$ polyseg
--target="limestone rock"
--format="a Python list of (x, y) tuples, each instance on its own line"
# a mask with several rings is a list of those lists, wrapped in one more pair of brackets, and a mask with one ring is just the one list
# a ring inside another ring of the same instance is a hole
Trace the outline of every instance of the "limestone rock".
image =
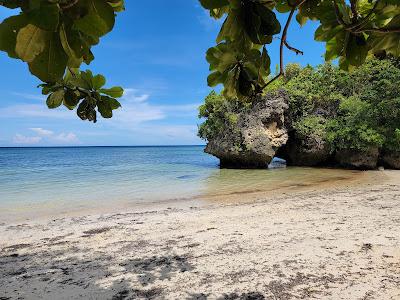
[(353, 150), (347, 150), (337, 151), (335, 155), (335, 159), (338, 164), (343, 167), (348, 168), (360, 169), (364, 170), (371, 169), (376, 169), (378, 161), (379, 155), (379, 149), (376, 147), (372, 147), (367, 150), (363, 151)]
[(325, 165), (328, 161), (330, 157), (330, 150), (324, 139), (316, 135), (312, 135), (305, 137), (299, 137), (295, 132), (289, 133), (289, 139), (286, 145), (280, 149), (276, 155), (286, 160), (287, 165), (294, 166), (314, 166)]
[(383, 153), (382, 158), (382, 160), (384, 164), (387, 168), (396, 169), (400, 169), (400, 151), (396, 151), (398, 152), (387, 152)]
[(220, 132), (216, 137), (209, 141), (206, 147), (205, 152), (213, 155), (220, 159), (220, 166), (223, 168), (266, 168), (273, 158), (277, 150), (287, 142), (288, 136), (285, 126), (285, 113), (288, 108), (287, 101), (287, 96), (282, 90), (275, 93), (260, 97), (249, 109), (238, 112), (238, 117), (236, 127), (230, 131)]

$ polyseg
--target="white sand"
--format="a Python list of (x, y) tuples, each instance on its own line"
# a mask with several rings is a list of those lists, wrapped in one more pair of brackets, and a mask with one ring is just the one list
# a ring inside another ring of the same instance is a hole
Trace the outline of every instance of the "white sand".
[(317, 191), (305, 191), (281, 195), (237, 195), (248, 203), (222, 202), (188, 208), (173, 206), (169, 209), (156, 206), (152, 209), (137, 211), (133, 208), (121, 213), (58, 218), (54, 220), (39, 220), (16, 224), (0, 223), (0, 299), (366, 299), (400, 299), (400, 171), (384, 171), (374, 183), (348, 187), (327, 187)]

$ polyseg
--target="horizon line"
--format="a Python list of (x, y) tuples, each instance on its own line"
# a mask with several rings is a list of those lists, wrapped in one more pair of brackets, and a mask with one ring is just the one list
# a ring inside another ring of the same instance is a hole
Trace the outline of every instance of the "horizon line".
[(102, 148), (121, 147), (119, 148), (140, 147), (144, 148), (147, 147), (195, 147), (206, 146), (206, 144), (179, 144), (175, 145), (88, 145), (62, 146), (0, 146), (0, 148), (6, 149), (15, 148)]

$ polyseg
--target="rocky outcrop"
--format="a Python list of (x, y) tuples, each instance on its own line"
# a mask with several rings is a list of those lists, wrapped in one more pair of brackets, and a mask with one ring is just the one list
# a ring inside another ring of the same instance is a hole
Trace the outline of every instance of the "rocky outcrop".
[(209, 141), (206, 147), (205, 152), (213, 155), (220, 159), (220, 166), (223, 168), (266, 168), (274, 157), (278, 149), (287, 143), (288, 137), (287, 131), (285, 127), (285, 113), (288, 108), (287, 100), (287, 96), (284, 92), (280, 91), (275, 93), (260, 97), (250, 108), (241, 111), (237, 113), (237, 123), (233, 129), (218, 133), (214, 138)]
[[(225, 108), (227, 115), (234, 115), (235, 124), (225, 125), (230, 122), (226, 116), (221, 118), (225, 124), (224, 128), (210, 138), (204, 152), (214, 155), (220, 159), (220, 168), (266, 168), (275, 156), (284, 159), (289, 166), (306, 166), (335, 167), (364, 170), (375, 169), (379, 166), (392, 169), (400, 169), (400, 152), (383, 152), (377, 147), (371, 147), (366, 150), (343, 149), (345, 150), (335, 149), (337, 145), (328, 144), (325, 139), (324, 131), (314, 130), (300, 134), (291, 122), (291, 118), (289, 114), (288, 97), (284, 90), (258, 97), (250, 107), (233, 108), (229, 107)], [(334, 118), (337, 108), (333, 102), (332, 107), (316, 108), (314, 115), (323, 118)]]
[(335, 160), (339, 166), (346, 168), (359, 169), (365, 170), (372, 169), (376, 169), (377, 167), (379, 155), (379, 149), (375, 146), (364, 151), (356, 150), (344, 150), (338, 151), (335, 155)]
[(312, 135), (304, 137), (300, 136), (293, 131), (289, 134), (289, 138), (287, 144), (278, 151), (277, 156), (286, 160), (287, 165), (296, 166), (316, 166), (325, 165), (329, 161), (330, 157), (330, 150), (326, 142), (322, 138), (317, 135)]
[(392, 152), (387, 152), (383, 153), (382, 158), (383, 165), (387, 168), (396, 169), (400, 169), (400, 151), (394, 151)]

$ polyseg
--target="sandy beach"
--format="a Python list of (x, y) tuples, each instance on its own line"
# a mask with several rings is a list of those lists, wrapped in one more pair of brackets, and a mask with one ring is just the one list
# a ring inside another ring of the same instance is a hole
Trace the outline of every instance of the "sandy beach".
[(400, 299), (400, 171), (383, 171), (372, 182), (348, 185), (343, 184), (282, 193), (237, 195), (235, 201), (216, 201), (196, 206), (166, 205), (137, 210), (130, 208), (119, 212), (77, 215), (12, 223), (0, 221), (0, 299), (257, 299)]

